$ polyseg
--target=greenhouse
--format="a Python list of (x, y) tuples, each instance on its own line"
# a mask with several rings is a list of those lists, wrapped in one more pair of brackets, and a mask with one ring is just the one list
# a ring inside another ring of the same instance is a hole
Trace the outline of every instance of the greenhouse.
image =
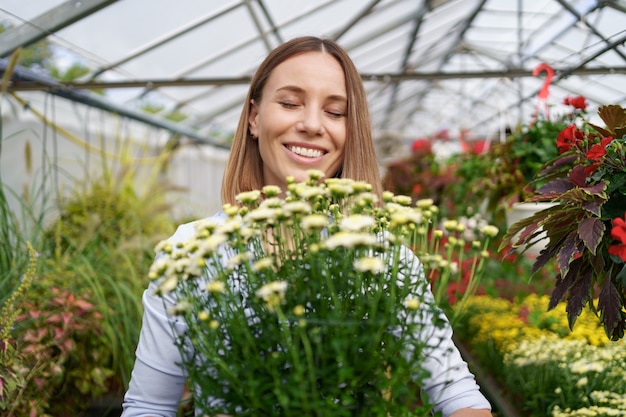
[(3, 0), (0, 5), (0, 405), (1, 416), (78, 416), (201, 415), (352, 416), (377, 415), (480, 417), (626, 415), (626, 2), (622, 0), (151, 0)]

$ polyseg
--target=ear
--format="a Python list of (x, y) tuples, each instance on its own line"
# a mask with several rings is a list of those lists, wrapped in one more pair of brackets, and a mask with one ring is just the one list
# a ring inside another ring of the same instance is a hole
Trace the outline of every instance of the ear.
[(249, 130), (253, 137), (256, 139), (258, 138), (258, 125), (257, 121), (258, 117), (258, 107), (254, 101), (255, 100), (250, 100), (250, 108), (248, 120), (249, 124)]

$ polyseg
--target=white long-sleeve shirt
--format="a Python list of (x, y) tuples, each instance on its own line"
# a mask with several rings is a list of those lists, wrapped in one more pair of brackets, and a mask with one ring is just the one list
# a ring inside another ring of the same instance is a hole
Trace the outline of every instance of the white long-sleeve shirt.
[[(154, 294), (157, 284), (153, 282), (144, 293), (142, 300), (144, 311), (141, 333), (136, 353), (136, 359), (129, 387), (124, 399), (122, 417), (175, 417), (186, 379), (180, 364), (180, 352), (175, 344), (171, 324), (162, 298)], [(422, 365), (431, 374), (422, 384), (422, 388), (434, 404), (436, 411), (441, 410), (444, 417), (461, 408), (490, 409), (490, 404), (482, 394), (474, 378), (452, 340), (452, 328), (448, 325), (440, 328), (433, 326), (421, 334), (428, 334), (429, 339), (437, 342), (428, 345), (430, 349)], [(174, 244), (191, 238), (195, 231), (193, 223), (188, 223), (180, 226), (170, 240)], [(184, 331), (184, 322), (181, 320), (176, 323), (176, 332), (181, 335)], [(226, 220), (225, 214), (220, 212), (211, 219), (218, 221)], [(165, 297), (165, 304), (175, 304), (174, 297), (170, 295)], [(420, 262), (415, 262), (415, 268), (422, 269)], [(416, 276), (423, 276), (423, 271), (418, 271)]]

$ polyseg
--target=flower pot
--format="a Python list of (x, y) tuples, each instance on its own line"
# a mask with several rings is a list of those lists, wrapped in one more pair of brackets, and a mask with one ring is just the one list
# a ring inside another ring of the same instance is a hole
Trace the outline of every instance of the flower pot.
[[(513, 224), (521, 220), (531, 216), (540, 211), (552, 207), (558, 203), (539, 202), (533, 203), (520, 202), (522, 203), (516, 203), (506, 210), (506, 215), (507, 227), (509, 227)], [(534, 257), (538, 256), (541, 250), (545, 247), (549, 240), (544, 239), (528, 247), (525, 253)], [(518, 233), (510, 242), (515, 242), (519, 233)], [(545, 233), (541, 233), (538, 238), (545, 237)]]

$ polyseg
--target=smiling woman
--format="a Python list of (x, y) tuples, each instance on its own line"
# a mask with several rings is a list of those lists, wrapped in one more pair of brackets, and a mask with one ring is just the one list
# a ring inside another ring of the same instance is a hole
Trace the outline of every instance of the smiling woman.
[(323, 52), (307, 52), (288, 59), (278, 66), (269, 77), (260, 97), (252, 100), (249, 119), (250, 125), (249, 131), (258, 142), (260, 154), (263, 161), (263, 183), (285, 187), (285, 178), (292, 175), (299, 182), (307, 179), (306, 171), (310, 169), (318, 169), (330, 177), (335, 176), (343, 162), (346, 137), (346, 112), (347, 96), (343, 71), (338, 62), (328, 54)]
[[(159, 257), (153, 266), (154, 271), (169, 270), (165, 261), (168, 253), (178, 257), (174, 248), (191, 248), (197, 225), (210, 225), (231, 236), (244, 231), (239, 222), (241, 216), (252, 213), (244, 200), (264, 194), (262, 214), (283, 215), (294, 208), (290, 189), (308, 178), (315, 171), (316, 180), (343, 181), (367, 186), (364, 199), (372, 210), (378, 210), (378, 203), (384, 200), (378, 170), (364, 88), (358, 72), (345, 51), (334, 42), (313, 37), (292, 39), (272, 51), (259, 68), (251, 83), (231, 149), (222, 186), (223, 211), (210, 218), (180, 226), (173, 237), (159, 245)], [(162, 279), (159, 271), (143, 296), (144, 312), (143, 326), (130, 386), (125, 398), (123, 416), (175, 416), (189, 367), (183, 368), (179, 347), (184, 345), (183, 364), (189, 353), (193, 358), (218, 359), (242, 351), (242, 338), (229, 338), (216, 355), (201, 355), (193, 348), (198, 339), (188, 333), (206, 320), (213, 329), (221, 328), (219, 321), (204, 312), (189, 323), (176, 315), (187, 300), (177, 298), (176, 293), (164, 293), (163, 286), (172, 290), (178, 286), (178, 280)], [(411, 367), (399, 367), (394, 374), (395, 379), (404, 369), (401, 386), (411, 392), (399, 405), (408, 407), (420, 397), (419, 389), (410, 387), (411, 381), (419, 381), (436, 411), (441, 411), (443, 416), (488, 417), (490, 407), (452, 341), (452, 330), (442, 313), (437, 310), (435, 323), (425, 323), (419, 333), (405, 332), (404, 337), (427, 345), (428, 354), (421, 356), (410, 346), (402, 344), (399, 356), (411, 363)], [(225, 368), (232, 377), (231, 367), (242, 363), (224, 360), (221, 367), (202, 367), (202, 378), (216, 380), (223, 388), (202, 393), (199, 385), (194, 393), (199, 409), (210, 407), (218, 413), (252, 415), (297, 416), (303, 404), (284, 402), (285, 393), (277, 386), (263, 386), (274, 411), (263, 414), (253, 402), (245, 406), (247, 393), (237, 397), (235, 404), (224, 400), (242, 384), (240, 379), (229, 380), (213, 377)], [(339, 273), (316, 274), (318, 263), (296, 264), (288, 273), (298, 277), (309, 271), (301, 285), (297, 286), (297, 295), (304, 297), (317, 285), (330, 282), (329, 287), (347, 287), (360, 295), (333, 298), (311, 297), (324, 310), (336, 310), (367, 298), (368, 289), (362, 291), (344, 277), (360, 273), (380, 273), (380, 264), (369, 261), (343, 265)], [(187, 262), (192, 250), (182, 249), (180, 258), (206, 281), (202, 291), (211, 292), (208, 285), (218, 279), (216, 271), (242, 264), (254, 270), (274, 249), (264, 249), (253, 257), (240, 258), (223, 244), (225, 236), (213, 236), (208, 229), (203, 232), (212, 251), (220, 258), (217, 264), (203, 257)], [(384, 361), (376, 370), (345, 385), (334, 384), (332, 393), (316, 399), (336, 411), (339, 404), (349, 404), (340, 412), (342, 416), (370, 415), (367, 399), (376, 375), (383, 374), (390, 364)], [(234, 292), (227, 311), (249, 311), (248, 284), (270, 285), (277, 275), (270, 270), (264, 280), (259, 281), (242, 272), (226, 284)], [(412, 252), (405, 247), (394, 260), (403, 265), (415, 265), (407, 277), (418, 283), (414, 297), (428, 301), (433, 299), (424, 276), (424, 269)], [(351, 347), (375, 361), (380, 350), (389, 349), (393, 340), (399, 343), (392, 326), (381, 330), (389, 343), (372, 346), (368, 332), (360, 335), (370, 342), (368, 349), (351, 342)], [(343, 205), (335, 194), (314, 195), (306, 194), (324, 208), (322, 217), (340, 219), (340, 213), (335, 208)], [(258, 372), (250, 363), (273, 359), (280, 352), (294, 353), (279, 343), (270, 356), (246, 357), (246, 372)], [(389, 290), (400, 280), (386, 275), (375, 284), (383, 289), (385, 299), (393, 299), (400, 292)], [(297, 248), (298, 256), (321, 253), (311, 246), (298, 247), (298, 238), (286, 236), (286, 247)], [(238, 317), (264, 334), (272, 332), (246, 313)], [(406, 315), (393, 313), (384, 316), (407, 325), (414, 324)], [(340, 248), (331, 245), (325, 248), (337, 259), (344, 259)], [(323, 368), (328, 374), (341, 376), (346, 371), (340, 368)], [(331, 188), (343, 196), (347, 185), (336, 182)], [(271, 222), (259, 232), (265, 237), (273, 231)], [(257, 241), (258, 235), (249, 235), (243, 247)], [(288, 363), (278, 368), (283, 373), (295, 369)], [(321, 389), (313, 376), (312, 395)], [(394, 273), (398, 271), (385, 263), (385, 269)], [(326, 233), (320, 229), (314, 234), (318, 238)], [(174, 277), (184, 269), (174, 268)], [(375, 389), (377, 399), (384, 391)], [(370, 322), (367, 315), (359, 324)], [(281, 247), (277, 236), (275, 246)], [(386, 407), (394, 402), (385, 400)], [(399, 238), (395, 246), (402, 246)], [(262, 379), (270, 375), (257, 375)]]

